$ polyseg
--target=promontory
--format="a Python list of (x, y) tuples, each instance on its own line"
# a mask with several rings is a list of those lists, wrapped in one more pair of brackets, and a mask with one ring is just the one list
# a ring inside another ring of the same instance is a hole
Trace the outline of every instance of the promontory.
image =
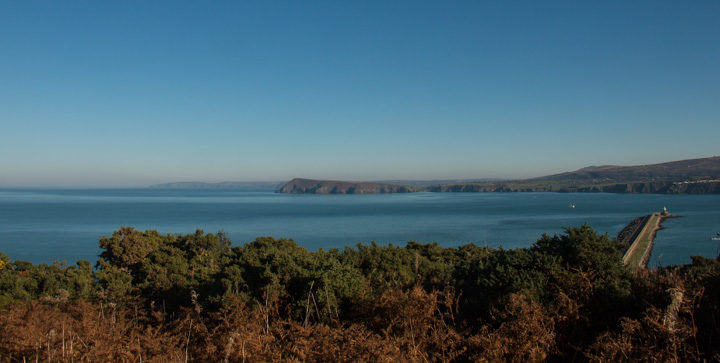
[(290, 181), (276, 191), (278, 193), (303, 194), (367, 194), (390, 193), (408, 193), (418, 191), (421, 189), (410, 186), (382, 183), (337, 181), (327, 180), (315, 180), (311, 179), (295, 178)]
[(720, 156), (685, 160), (648, 165), (626, 166), (614, 166), (610, 165), (586, 167), (576, 171), (529, 179), (517, 180), (483, 181), (428, 185), (409, 185), (385, 183), (336, 181), (303, 179), (294, 179), (278, 189), (277, 193), (312, 194), (354, 194), (428, 192), (588, 192), (678, 194), (720, 194)]

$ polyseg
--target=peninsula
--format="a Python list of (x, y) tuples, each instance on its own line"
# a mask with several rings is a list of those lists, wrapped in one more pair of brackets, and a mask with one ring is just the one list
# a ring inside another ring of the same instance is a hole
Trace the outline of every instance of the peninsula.
[(333, 181), (296, 178), (290, 181), (275, 192), (279, 193), (302, 194), (367, 194), (390, 193), (406, 193), (420, 191), (424, 188), (411, 186), (381, 183), (359, 182)]
[(277, 193), (343, 194), (401, 193), (427, 191), (425, 192), (590, 192), (680, 194), (720, 194), (720, 156), (706, 158), (676, 161), (649, 165), (627, 166), (591, 166), (575, 171), (535, 178), (519, 180), (483, 181), (432, 185), (428, 186), (414, 186), (380, 183), (336, 181), (305, 179), (294, 179), (278, 189)]

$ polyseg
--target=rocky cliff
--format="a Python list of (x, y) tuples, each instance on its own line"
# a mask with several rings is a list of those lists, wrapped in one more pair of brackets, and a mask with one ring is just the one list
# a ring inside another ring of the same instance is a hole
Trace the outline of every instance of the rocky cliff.
[(646, 182), (622, 183), (600, 186), (551, 188), (542, 186), (522, 187), (517, 187), (510, 185), (453, 184), (437, 185), (426, 187), (414, 187), (402, 185), (362, 182), (351, 182), (304, 179), (296, 178), (287, 183), (275, 192), (279, 193), (300, 194), (368, 194), (391, 193), (405, 193), (426, 191), (431, 192), (457, 192), (461, 193), (504, 192), (543, 192), (580, 193), (643, 193), (666, 194), (720, 194), (720, 181), (676, 182)]
[[(645, 193), (668, 194), (720, 194), (720, 182), (716, 181), (700, 181), (698, 182), (646, 182), (619, 184), (601, 187), (598, 191), (614, 193)], [(590, 190), (576, 190), (580, 192), (588, 191)]]
[(418, 191), (415, 188), (402, 185), (362, 182), (351, 182), (295, 178), (287, 183), (276, 191), (278, 193), (303, 194), (368, 194), (391, 193), (408, 193)]
[(720, 182), (714, 181), (702, 181), (698, 182), (647, 182), (625, 183), (603, 186), (577, 187), (563, 188), (556, 191), (561, 192), (569, 193), (576, 192), (590, 192), (623, 193), (642, 193), (665, 194), (720, 194)]
[(435, 192), (586, 192), (631, 193), (680, 194), (720, 194), (720, 157), (710, 157), (706, 158), (685, 160), (649, 165), (623, 166), (597, 166), (587, 167), (574, 172), (570, 172), (523, 180), (486, 182), (457, 183), (431, 186), (427, 190)]
[(535, 187), (521, 188), (505, 185), (492, 185), (470, 184), (447, 184), (443, 185), (436, 185), (428, 187), (425, 191), (434, 192), (541, 192), (552, 191), (551, 189), (544, 187)]
[(280, 193), (345, 194), (398, 193), (426, 191), (433, 192), (578, 192), (635, 193), (678, 194), (720, 194), (720, 156), (708, 158), (685, 160), (650, 165), (628, 166), (597, 166), (584, 168), (577, 171), (524, 180), (508, 180), (463, 182), (428, 186), (420, 185), (413, 186), (384, 183), (354, 182), (302, 179), (293, 179), (276, 191)]

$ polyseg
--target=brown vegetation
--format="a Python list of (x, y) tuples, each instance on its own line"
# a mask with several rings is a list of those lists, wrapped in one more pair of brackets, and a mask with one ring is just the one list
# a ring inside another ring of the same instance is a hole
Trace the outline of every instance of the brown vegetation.
[[(405, 248), (372, 245), (338, 251), (310, 253), (287, 240), (263, 238), (232, 250), (221, 235), (160, 236), (152, 231), (141, 233), (128, 228), (100, 241), (104, 248), (94, 290), (90, 291), (85, 279), (93, 274), (83, 262), (78, 267), (32, 266), (0, 256), (5, 268), (0, 271), (0, 295), (5, 303), (0, 309), (0, 362), (79, 362), (102, 361), (137, 362), (248, 362), (288, 361), (295, 362), (412, 362), (671, 361), (718, 361), (720, 357), (718, 322), (720, 310), (720, 261), (695, 256), (693, 264), (654, 271), (629, 269), (621, 264), (622, 245), (585, 227), (568, 229), (566, 236), (543, 236), (531, 249), (496, 250), (469, 245), (454, 249), (411, 242)], [(139, 248), (130, 259), (115, 255), (118, 247)], [(58, 284), (42, 279), (53, 273)]]

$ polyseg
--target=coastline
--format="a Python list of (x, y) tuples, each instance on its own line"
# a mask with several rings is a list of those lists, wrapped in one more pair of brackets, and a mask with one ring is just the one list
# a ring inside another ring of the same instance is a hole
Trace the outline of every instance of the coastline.
[(702, 181), (686, 182), (665, 181), (641, 182), (578, 186), (573, 184), (554, 184), (515, 182), (500, 182), (467, 183), (419, 186), (413, 186), (397, 184), (306, 179), (296, 178), (286, 183), (274, 191), (278, 193), (289, 194), (378, 194), (428, 192), (435, 193), (516, 193), (539, 192), (572, 193), (603, 193), (626, 194), (720, 194), (720, 181)]

